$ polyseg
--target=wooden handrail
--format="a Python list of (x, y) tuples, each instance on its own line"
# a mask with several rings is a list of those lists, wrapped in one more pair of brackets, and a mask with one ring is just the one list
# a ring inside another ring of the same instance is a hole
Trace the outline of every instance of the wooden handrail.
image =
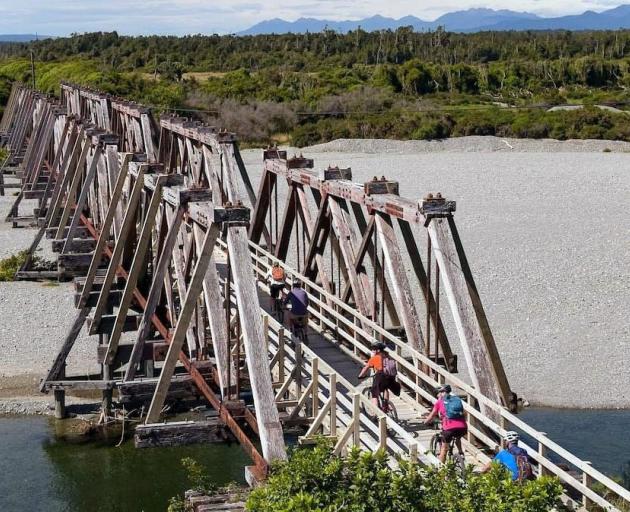
[[(433, 371), (441, 382), (423, 372), (396, 352), (392, 350), (391, 355), (399, 364), (430, 386), (436, 387), (444, 383), (448, 383), (458, 388), (466, 395), (473, 398), (481, 405), (499, 414), (503, 424), (508, 423), (534, 439), (539, 444), (537, 448), (521, 443), (535, 461), (545, 468), (547, 473), (552, 473), (583, 496), (608, 510), (618, 510), (615, 506), (541, 453), (540, 446), (544, 447), (544, 451), (554, 453), (589, 477), (593, 481), (601, 484), (618, 497), (630, 503), (630, 491), (626, 489), (540, 432), (528, 425), (501, 405), (489, 399), (477, 390), (442, 367), (370, 319), (362, 315), (348, 305), (278, 259), (258, 245), (250, 241), (255, 270), (263, 280), (272, 263), (277, 262), (284, 268), (287, 275), (301, 281), (313, 304), (308, 309), (314, 317), (331, 327), (339, 322), (353, 330), (355, 334), (367, 341), (374, 340), (376, 334), (407, 353), (416, 361)], [(500, 437), (507, 430), (482, 413), (470, 404), (464, 402), (465, 411)], [(404, 385), (433, 403), (436, 399), (411, 380), (401, 375)], [(361, 354), (367, 355), (370, 349), (340, 329), (339, 334)], [(392, 421), (388, 418), (388, 427), (407, 433), (397, 425), (398, 429), (391, 425)], [(486, 435), (479, 435), (480, 440), (490, 446)], [(351, 384), (340, 377), (338, 382), (346, 386)], [(317, 330), (321, 329), (316, 323), (310, 322), (312, 327)], [(339, 313), (339, 309), (349, 315), (351, 319)], [(325, 318), (322, 311), (335, 320)], [(320, 367), (326, 367), (325, 363), (320, 361)], [(358, 360), (362, 360), (357, 355), (351, 354)], [(374, 333), (369, 333), (364, 329), (370, 329)], [(373, 405), (366, 399), (368, 406)]]

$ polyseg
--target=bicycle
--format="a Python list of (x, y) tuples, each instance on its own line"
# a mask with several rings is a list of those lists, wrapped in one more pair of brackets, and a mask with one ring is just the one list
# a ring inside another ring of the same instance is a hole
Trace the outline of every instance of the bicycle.
[(308, 341), (307, 332), (308, 319), (308, 315), (304, 315), (300, 316), (292, 316), (290, 321), (291, 323), (291, 328), (293, 335), (305, 343), (309, 342)]
[[(377, 398), (377, 405), (380, 411), (384, 413), (389, 417), (396, 422), (398, 422), (398, 416), (397, 411), (394, 404), (390, 400), (386, 398), (384, 393), (382, 391)], [(362, 394), (369, 400), (371, 401), (372, 397), (372, 384), (362, 390)], [(365, 407), (362, 403), (363, 413), (368, 414), (367, 410), (365, 410)], [(373, 382), (375, 374), (371, 375), (372, 382)]]
[[(447, 456), (447, 460), (452, 460), (458, 472), (463, 474), (465, 470), (465, 458), (463, 454), (459, 453), (455, 454), (454, 449), (457, 440), (453, 438), (448, 442)], [(437, 457), (439, 457), (444, 440), (443, 439), (443, 432), (440, 421), (436, 420), (433, 426), (439, 430), (431, 437), (430, 448), (431, 453)]]
[(278, 321), (278, 322), (282, 324), (284, 320), (284, 307), (281, 296), (277, 296), (279, 297), (273, 298), (272, 307), (272, 312), (275, 317)]

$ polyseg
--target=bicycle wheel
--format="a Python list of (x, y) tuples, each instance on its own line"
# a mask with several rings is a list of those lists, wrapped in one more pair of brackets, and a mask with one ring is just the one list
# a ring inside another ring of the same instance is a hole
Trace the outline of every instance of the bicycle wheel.
[(388, 417), (397, 422), (398, 420), (398, 416), (397, 411), (393, 403), (389, 400), (384, 400), (385, 412)]
[[(361, 393), (368, 401), (372, 399), (371, 387), (367, 387), (363, 389)], [(363, 401), (361, 401), (361, 413), (370, 416), (371, 414), (370, 410), (367, 408)]]
[(442, 438), (441, 433), (437, 432), (431, 439), (430, 446), (430, 450), (432, 454), (438, 457), (440, 453), (442, 444), (443, 442)]
[(456, 470), (462, 475), (464, 474), (466, 465), (465, 463), (465, 459), (463, 455), (459, 453), (456, 454), (452, 453), (451, 455), (452, 459), (454, 462)]

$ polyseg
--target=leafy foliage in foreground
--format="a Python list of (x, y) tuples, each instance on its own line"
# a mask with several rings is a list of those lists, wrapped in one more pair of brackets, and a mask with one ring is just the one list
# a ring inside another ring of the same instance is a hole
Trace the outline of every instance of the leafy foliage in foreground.
[(523, 484), (513, 482), (508, 472), (498, 467), (486, 474), (474, 474), (469, 469), (464, 478), (458, 477), (454, 467), (427, 468), (401, 459), (399, 468), (393, 470), (388, 467), (386, 456), (383, 452), (372, 453), (353, 450), (344, 458), (334, 456), (329, 444), (322, 442), (312, 449), (302, 448), (294, 450), (289, 460), (275, 466), (267, 483), (251, 493), (247, 503), (247, 510), (254, 512), (383, 512), (477, 512), (482, 511), (505, 512), (547, 512), (558, 506), (562, 487), (556, 478), (546, 477)]
[(5, 281), (13, 281), (15, 273), (17, 272), (26, 259), (27, 255), (27, 251), (20, 251), (20, 252), (4, 259), (0, 260), (0, 282)]
[[(206, 495), (213, 495), (217, 490), (217, 486), (211, 481), (210, 477), (206, 474), (202, 465), (197, 461), (189, 457), (181, 458), (181, 463), (186, 472), (188, 482), (192, 490)], [(183, 496), (174, 496), (169, 501), (167, 512), (186, 512), (186, 503)]]

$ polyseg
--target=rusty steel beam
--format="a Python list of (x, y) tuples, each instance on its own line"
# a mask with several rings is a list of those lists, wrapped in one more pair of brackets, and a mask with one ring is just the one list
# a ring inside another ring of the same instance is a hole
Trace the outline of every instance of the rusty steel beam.
[[(203, 376), (182, 350), (179, 354), (179, 359), (192, 378), (194, 383), (202, 394), (219, 414), (221, 419), (236, 437), (254, 463), (255, 467), (264, 475), (268, 472), (268, 464), (234, 418), (228, 409), (222, 406), (221, 401), (206, 382)], [(169, 330), (162, 322), (155, 312), (151, 317), (151, 321), (166, 343), (170, 345), (171, 335)], [(93, 238), (98, 239), (99, 233), (88, 218), (81, 214), (81, 222), (86, 227)], [(138, 305), (144, 310), (147, 304), (146, 299), (136, 287), (133, 291), (133, 295)], [(128, 276), (127, 272), (120, 264), (117, 268), (117, 274), (125, 280)], [(103, 250), (110, 259), (113, 251), (106, 245)]]

